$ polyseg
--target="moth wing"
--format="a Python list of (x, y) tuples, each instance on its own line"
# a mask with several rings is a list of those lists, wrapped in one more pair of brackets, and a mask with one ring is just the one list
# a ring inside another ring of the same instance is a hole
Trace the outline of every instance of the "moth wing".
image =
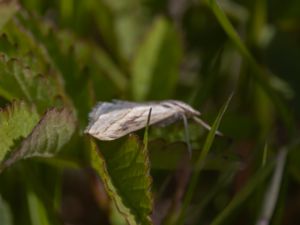
[(114, 103), (106, 102), (98, 102), (97, 104), (92, 110), (89, 114), (89, 124), (85, 131), (88, 131), (91, 127), (99, 118), (102, 115), (110, 113), (114, 111), (116, 111), (124, 109), (128, 109), (132, 107), (136, 103), (116, 100)]
[[(150, 108), (152, 108), (150, 120), (149, 125), (155, 124), (159, 122), (169, 118), (173, 116), (176, 111), (165, 107), (158, 104), (139, 104), (137, 103), (127, 104), (123, 102), (121, 104), (117, 103), (113, 104), (115, 106), (109, 106), (108, 110), (102, 110), (103, 113), (98, 112), (95, 108), (96, 112), (92, 112), (92, 119), (89, 125), (85, 132), (101, 140), (113, 140), (121, 137), (125, 135), (143, 128), (147, 125), (148, 116), (149, 114)], [(100, 107), (104, 107), (102, 104)], [(101, 108), (97, 110), (101, 111)]]
[(112, 111), (123, 109), (126, 109), (134, 107), (134, 106), (138, 104), (132, 102), (128, 102), (116, 100), (115, 99), (114, 103), (106, 102), (101, 102), (97, 103), (97, 104), (89, 114), (89, 119), (97, 119), (99, 116), (100, 115), (108, 113)]
[(132, 107), (133, 107), (141, 105), (147, 105), (147, 103), (140, 103), (128, 101), (121, 100), (115, 99), (113, 99), (112, 102), (114, 103), (111, 103), (119, 106)]

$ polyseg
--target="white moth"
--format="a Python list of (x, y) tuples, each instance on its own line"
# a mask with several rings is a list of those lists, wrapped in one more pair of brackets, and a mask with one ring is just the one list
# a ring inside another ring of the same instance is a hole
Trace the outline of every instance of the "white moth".
[[(151, 108), (151, 113), (149, 121), (149, 125), (161, 125), (163, 126), (174, 122), (182, 118), (187, 129), (187, 125), (186, 118), (191, 118), (198, 123), (208, 129), (211, 127), (198, 117), (202, 114), (185, 103), (175, 100), (168, 100), (157, 102), (151, 102), (139, 103), (116, 100), (112, 102), (101, 102), (97, 104), (89, 115), (89, 124), (84, 132), (100, 140), (106, 140), (104, 141), (115, 140), (133, 132), (146, 127), (150, 110)], [(219, 131), (217, 134), (221, 134)]]

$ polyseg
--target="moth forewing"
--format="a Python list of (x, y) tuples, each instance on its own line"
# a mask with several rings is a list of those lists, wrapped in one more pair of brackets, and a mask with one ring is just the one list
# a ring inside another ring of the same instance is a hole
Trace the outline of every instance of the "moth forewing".
[(113, 103), (105, 103), (95, 106), (99, 108), (94, 109), (90, 115), (90, 123), (85, 132), (101, 140), (112, 140), (116, 139), (140, 129), (144, 128), (147, 123), (148, 114), (151, 107), (152, 111), (150, 120), (149, 125), (152, 125), (170, 117), (174, 114), (174, 110), (169, 110), (169, 109), (158, 104), (139, 104), (135, 103), (127, 104), (118, 102), (113, 105), (108, 105)]
[[(193, 118), (199, 116), (200, 112), (183, 102), (175, 100), (169, 100), (158, 102), (139, 103), (116, 100), (111, 103), (107, 102), (98, 103), (89, 115), (89, 124), (85, 130), (85, 132), (101, 140), (113, 140), (121, 137), (145, 127), (147, 123), (150, 107), (151, 109), (151, 116), (149, 121), (149, 125), (157, 124), (162, 125), (171, 123), (183, 118)], [(209, 130), (210, 126), (203, 122), (203, 126)]]

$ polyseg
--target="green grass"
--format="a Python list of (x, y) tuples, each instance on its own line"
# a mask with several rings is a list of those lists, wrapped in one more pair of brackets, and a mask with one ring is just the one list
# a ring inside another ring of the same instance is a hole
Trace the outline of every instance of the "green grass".
[[(160, 224), (164, 225), (201, 224), (260, 224), (294, 224), (298, 219), (296, 200), (299, 193), (300, 173), (299, 132), (300, 94), (299, 83), (300, 63), (299, 26), (300, 4), (298, 0), (292, 0), (284, 4), (279, 1), (263, 0), (221, 1), (211, 0), (199, 1), (117, 0), (57, 1), (20, 0), (0, 2), (0, 208), (0, 225), (22, 224), (26, 225), (45, 224), (108, 224), (113, 225), (134, 224)], [(142, 130), (113, 141), (98, 141), (83, 132), (88, 123), (88, 114), (98, 101), (110, 101), (114, 99), (133, 101), (156, 101), (170, 99), (178, 99), (201, 111), (201, 118), (213, 126), (209, 132), (189, 120), (188, 133), (182, 121), (166, 127), (148, 126)], [(220, 130), (225, 136), (215, 136), (215, 130)], [(187, 132), (190, 142), (186, 143)], [(189, 158), (190, 147), (193, 152)]]

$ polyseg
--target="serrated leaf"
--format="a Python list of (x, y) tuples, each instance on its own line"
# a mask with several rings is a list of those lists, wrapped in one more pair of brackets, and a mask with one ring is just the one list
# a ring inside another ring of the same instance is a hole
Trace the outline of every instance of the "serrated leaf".
[(1, 96), (9, 100), (16, 99), (25, 99), (30, 102), (35, 104), (38, 107), (39, 111), (42, 111), (49, 107), (54, 105), (60, 95), (54, 80), (49, 76), (42, 75), (37, 71), (33, 70), (23, 63), (21, 59), (14, 58), (12, 59), (3, 54), (0, 58), (0, 96)]
[(75, 129), (75, 118), (69, 110), (65, 108), (61, 110), (54, 108), (46, 112), (46, 113), (32, 131), (29, 136), (25, 138), (17, 149), (13, 151), (9, 157), (3, 162), (0, 169), (3, 169), (11, 165), (20, 159), (24, 159), (32, 157), (52, 157), (57, 154), (64, 144), (66, 144), (70, 139)]
[(4, 75), (0, 77), (0, 95), (9, 100), (17, 98), (27, 99), (37, 105), (38, 112), (44, 112), (47, 108), (59, 105), (62, 105), (61, 102), (70, 107), (73, 107), (71, 101), (65, 91), (64, 82), (60, 73), (54, 65), (48, 55), (45, 47), (35, 39), (31, 32), (24, 27), (22, 25), (16, 18), (7, 24), (3, 29), (4, 33), (0, 38), (0, 51), (4, 53), (1, 54), (1, 73)]
[(15, 14), (19, 7), (16, 0), (12, 0), (8, 1), (1, 1), (0, 4), (0, 31), (2, 28), (13, 15)]
[[(82, 67), (87, 66), (90, 68), (98, 70), (97, 75), (99, 77), (99, 70), (104, 71), (105, 74), (114, 84), (118, 88), (122, 91), (126, 88), (127, 82), (126, 75), (122, 73), (110, 57), (101, 47), (90, 42), (84, 41), (82, 40), (73, 33), (63, 30), (57, 30), (54, 26), (39, 18), (33, 17), (29, 19), (25, 17), (19, 16), (20, 21), (27, 29), (33, 33), (31, 34), (47, 48), (48, 55), (65, 77), (65, 79), (69, 79), (70, 70), (73, 74), (73, 83), (83, 76), (86, 78), (86, 71), (82, 72)], [(83, 82), (80, 79), (80, 84)], [(80, 51), (84, 49), (84, 52)], [(83, 53), (86, 55), (80, 55)]]
[(102, 99), (110, 99), (114, 97), (116, 92), (124, 93), (128, 87), (128, 81), (126, 76), (106, 51), (94, 43), (84, 40), (68, 30), (61, 30), (38, 17), (26, 15), (26, 17), (20, 15), (18, 18), (19, 23), (26, 27), (26, 31), (31, 34), (38, 43), (44, 47), (48, 57), (52, 63), (53, 67), (59, 71), (63, 78), (64, 82), (64, 87), (67, 93), (71, 96), (80, 118), (85, 118), (91, 106), (91, 101), (86, 101), (87, 98), (91, 99), (90, 96), (101, 96)]
[(117, 207), (126, 220), (130, 225), (137, 224), (152, 224), (149, 216), (152, 210), (152, 198), (150, 190), (151, 183), (151, 179), (149, 171), (150, 166), (147, 152), (139, 142), (136, 136), (130, 135), (120, 148), (110, 151), (102, 149), (101, 154), (96, 148), (96, 144), (93, 143), (93, 149), (91, 154), (92, 158), (92, 166), (101, 177), (110, 196), (114, 201)]
[(18, 101), (19, 102), (14, 102), (10, 105), (0, 111), (0, 140), (1, 138), (0, 147), (0, 162), (2, 161), (5, 155), (9, 152), (10, 148), (14, 145), (14, 141), (18, 140), (18, 139), (26, 137), (31, 131), (39, 119), (39, 116), (34, 108), (30, 106), (24, 102)]
[[(178, 35), (175, 30), (169, 22), (163, 18), (159, 18), (154, 24), (147, 37), (140, 46), (132, 65), (132, 85), (133, 97), (135, 100), (156, 99), (162, 99), (169, 98), (174, 90), (179, 76), (179, 67), (181, 55), (181, 46)], [(161, 88), (163, 84), (163, 88)]]

